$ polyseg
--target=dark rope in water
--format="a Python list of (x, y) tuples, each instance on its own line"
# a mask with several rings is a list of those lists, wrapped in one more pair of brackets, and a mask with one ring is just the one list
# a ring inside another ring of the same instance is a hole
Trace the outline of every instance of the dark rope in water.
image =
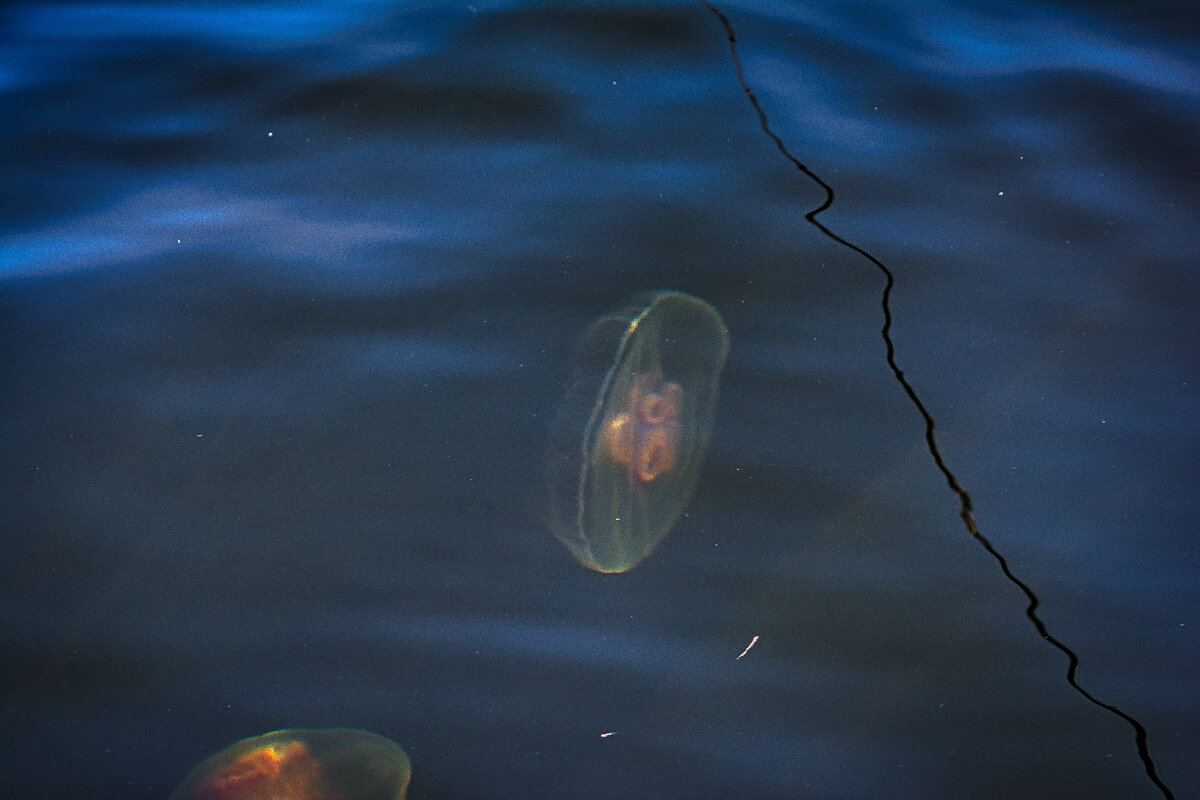
[(864, 257), (881, 271), (885, 279), (881, 302), (884, 319), (881, 335), (885, 344), (887, 364), (924, 421), (926, 443), (935, 463), (959, 501), (961, 517), (967, 530), (997, 562), (1006, 578), (1023, 592), (1029, 602), (1025, 614), (1043, 639), (1068, 657), (1066, 678), (1071, 687), (1093, 704), (1125, 720), (1134, 730), (1137, 750), (1150, 779), (1168, 800), (1174, 800), (1174, 795), (1159, 777), (1149, 750), (1147, 730), (1140, 722), (1117, 707), (1099, 700), (1077, 682), (1076, 673), (1080, 663), (1078, 656), (1066, 645), (1052, 635), (1036, 612), (1040, 601), (1031, 588), (1012, 572), (1006, 560), (980, 531), (975, 520), (970, 496), (947, 465), (938, 447), (935, 436), (935, 421), (900, 368), (895, 357), (895, 347), (890, 334), (892, 315), (890, 308), (890, 295), (895, 282), (893, 274), (883, 262), (861, 247), (839, 236), (818, 220), (817, 216), (834, 204), (834, 192), (831, 186), (789, 152), (781, 138), (771, 129), (765, 112), (746, 79), (737, 49), (736, 35), (727, 17), (717, 8), (704, 0), (697, 0), (719, 20), (726, 33), (738, 82), (758, 116), (761, 130), (773, 141), (779, 152), (801, 172), (823, 189), (826, 198), (820, 205), (806, 213), (804, 218), (828, 238)]

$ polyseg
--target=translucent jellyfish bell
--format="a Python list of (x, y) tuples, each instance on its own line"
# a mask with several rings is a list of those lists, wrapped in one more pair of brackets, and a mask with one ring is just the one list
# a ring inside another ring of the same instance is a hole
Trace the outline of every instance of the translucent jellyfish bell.
[(729, 348), (729, 336), (719, 313), (709, 303), (679, 292), (660, 292), (635, 298), (625, 309), (598, 319), (585, 336), (575, 357), (575, 382), (555, 426), (551, 449), (550, 528), (581, 565), (600, 572), (625, 572), (642, 561), (673, 527), (695, 488), (708, 446), (715, 412), (720, 376)]
[(410, 762), (400, 747), (384, 737), (354, 729), (292, 729), (278, 731), (242, 740), (199, 763), (170, 796), (169, 800), (369, 800), (403, 800), (411, 777)]

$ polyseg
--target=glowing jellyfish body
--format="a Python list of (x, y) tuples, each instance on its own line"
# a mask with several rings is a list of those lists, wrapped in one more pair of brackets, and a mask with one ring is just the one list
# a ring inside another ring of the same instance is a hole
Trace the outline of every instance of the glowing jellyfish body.
[(625, 572), (642, 561), (673, 527), (695, 488), (709, 443), (721, 373), (729, 347), (728, 333), (716, 309), (698, 298), (675, 292), (661, 292), (639, 297), (626, 309), (599, 319), (583, 339), (576, 357), (576, 378), (552, 437), (550, 528), (581, 565), (600, 572)]
[(401, 748), (386, 738), (360, 730), (346, 729), (292, 729), (278, 731), (242, 740), (200, 762), (172, 794), (170, 800), (403, 800), (411, 775), (409, 759)]

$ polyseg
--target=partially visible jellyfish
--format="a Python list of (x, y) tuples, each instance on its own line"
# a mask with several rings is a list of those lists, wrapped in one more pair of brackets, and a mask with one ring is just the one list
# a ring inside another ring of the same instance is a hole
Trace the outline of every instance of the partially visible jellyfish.
[(277, 731), (242, 740), (199, 763), (168, 800), (403, 800), (411, 777), (410, 761), (404, 751), (393, 742), (381, 736), (355, 729), (291, 729)]
[(709, 303), (679, 292), (660, 292), (636, 297), (626, 308), (597, 320), (585, 336), (576, 355), (574, 384), (552, 435), (550, 467), (551, 489), (549, 523), (554, 534), (583, 566), (600, 572), (617, 573), (629, 570), (645, 558), (673, 527), (696, 486), (709, 442), (715, 412), (719, 381), (729, 346), (729, 336), (719, 313)]

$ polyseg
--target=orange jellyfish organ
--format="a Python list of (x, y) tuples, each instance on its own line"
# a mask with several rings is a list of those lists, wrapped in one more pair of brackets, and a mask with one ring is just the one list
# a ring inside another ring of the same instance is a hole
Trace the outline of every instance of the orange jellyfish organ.
[(605, 445), (612, 460), (626, 470), (631, 480), (647, 483), (670, 471), (675, 465), (679, 446), (680, 424), (679, 417), (683, 401), (683, 389), (678, 383), (664, 381), (661, 369), (636, 377), (624, 409), (614, 413), (604, 426)]
[(195, 793), (195, 800), (314, 800), (321, 796), (317, 792), (321, 769), (306, 745), (298, 740), (260, 746), (238, 757), (231, 763), (215, 772)]

